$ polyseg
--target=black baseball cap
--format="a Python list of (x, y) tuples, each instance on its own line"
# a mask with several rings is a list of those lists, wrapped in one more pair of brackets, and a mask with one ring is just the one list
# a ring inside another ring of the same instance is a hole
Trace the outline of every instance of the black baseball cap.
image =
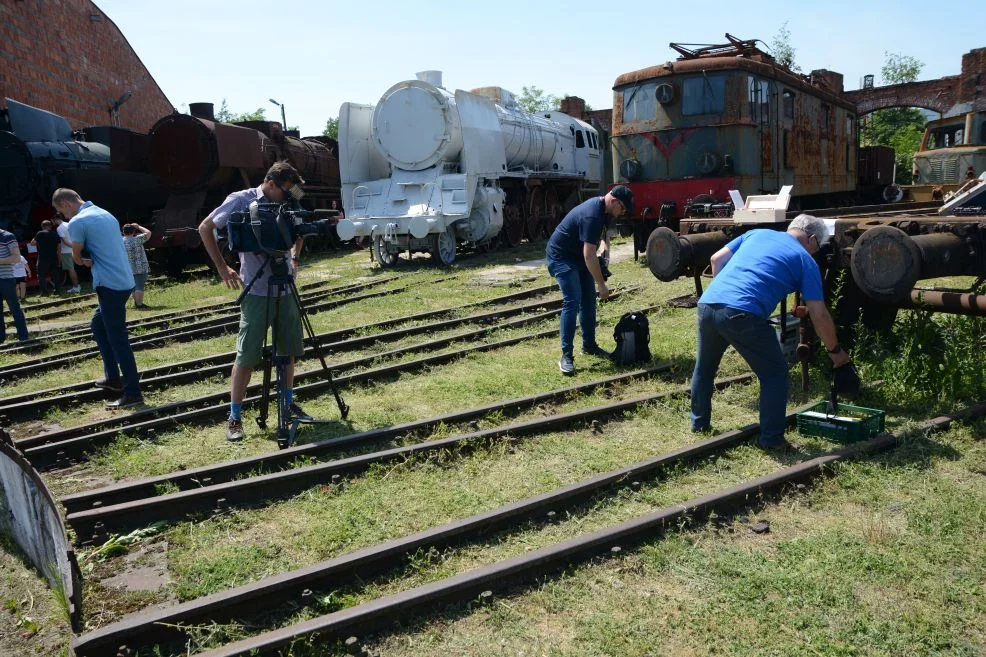
[(628, 215), (634, 215), (633, 196), (632, 191), (627, 187), (623, 185), (617, 185), (611, 189), (609, 193), (623, 204)]

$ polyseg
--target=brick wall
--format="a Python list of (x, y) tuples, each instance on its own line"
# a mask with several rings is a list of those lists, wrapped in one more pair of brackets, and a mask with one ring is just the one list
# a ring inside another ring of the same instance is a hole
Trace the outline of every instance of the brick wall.
[(972, 103), (976, 110), (986, 110), (986, 48), (973, 49), (962, 57), (961, 87), (962, 101)]
[(7, 97), (64, 116), (74, 129), (86, 126), (111, 124), (109, 107), (127, 92), (133, 94), (119, 109), (119, 126), (145, 133), (157, 119), (173, 111), (173, 107), (116, 25), (91, 0), (3, 0), (0, 4), (0, 104)]

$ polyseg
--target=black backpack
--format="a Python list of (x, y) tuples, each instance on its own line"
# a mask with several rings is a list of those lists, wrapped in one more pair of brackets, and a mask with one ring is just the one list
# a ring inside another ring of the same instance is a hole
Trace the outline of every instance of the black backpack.
[(649, 323), (646, 316), (643, 312), (631, 312), (623, 315), (615, 327), (614, 336), (616, 347), (613, 358), (617, 365), (627, 365), (635, 363), (643, 363), (651, 360), (651, 354), (649, 348)]

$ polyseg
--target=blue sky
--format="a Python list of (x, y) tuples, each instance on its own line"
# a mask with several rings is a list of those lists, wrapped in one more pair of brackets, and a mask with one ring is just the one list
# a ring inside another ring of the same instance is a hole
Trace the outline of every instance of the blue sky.
[(280, 110), (269, 102), (270, 97), (285, 104), (288, 124), (300, 126), (304, 135), (321, 133), (327, 118), (336, 116), (341, 102), (375, 103), (393, 83), (412, 78), (418, 70), (440, 69), (447, 89), (500, 86), (519, 93), (523, 86), (535, 85), (554, 95), (580, 95), (598, 110), (612, 105), (612, 84), (619, 74), (675, 59), (667, 43), (723, 43), (726, 31), (741, 38), (760, 38), (769, 44), (785, 21), (802, 71), (825, 68), (844, 73), (846, 90), (857, 88), (864, 73), (879, 75), (887, 51), (914, 56), (925, 64), (921, 79), (959, 74), (962, 54), (986, 45), (986, 4), (976, 1), (955, 5), (948, 17), (928, 14), (929, 3), (908, 0), (861, 2), (670, 2), (623, 0), (615, 3), (500, 0), (495, 3), (459, 1), (407, 2), (390, 1), (261, 2), (254, 0), (223, 3), (206, 0), (169, 0), (165, 3), (128, 0), (95, 0), (97, 5), (119, 26), (173, 105), (183, 112), (192, 101), (215, 102), (217, 109), (224, 97), (231, 111), (242, 112), (264, 107), (269, 118), (280, 118)]

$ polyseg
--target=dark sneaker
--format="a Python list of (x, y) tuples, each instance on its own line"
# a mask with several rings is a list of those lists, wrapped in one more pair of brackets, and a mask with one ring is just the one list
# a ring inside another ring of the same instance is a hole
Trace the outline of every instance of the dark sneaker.
[(312, 419), (312, 416), (304, 411), (298, 404), (292, 403), (289, 408), (291, 418), (308, 419)]
[(612, 357), (611, 353), (603, 349), (597, 345), (592, 345), (587, 347), (583, 347), (583, 354), (593, 356), (608, 358)]
[(118, 410), (144, 405), (144, 397), (140, 394), (131, 396), (124, 394), (123, 396), (116, 400), (105, 405), (106, 410)]
[(123, 389), (123, 384), (121, 380), (98, 380), (94, 382), (94, 386), (105, 390), (117, 393), (122, 393)]
[(558, 366), (563, 375), (570, 376), (575, 374), (575, 368), (573, 358), (567, 355), (563, 355), (559, 361)]
[(227, 441), (236, 442), (243, 440), (244, 434), (242, 420), (240, 419), (229, 418), (227, 424), (226, 437)]

